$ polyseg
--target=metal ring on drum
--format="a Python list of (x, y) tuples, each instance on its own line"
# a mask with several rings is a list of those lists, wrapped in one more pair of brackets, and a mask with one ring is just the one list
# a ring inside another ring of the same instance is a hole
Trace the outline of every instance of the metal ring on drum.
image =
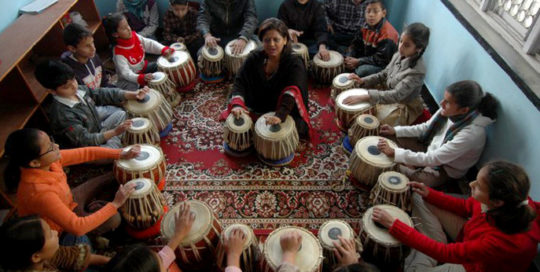
[(264, 163), (271, 166), (283, 166), (289, 164), (294, 158), (295, 152), (299, 144), (299, 138), (293, 118), (288, 115), (285, 121), (277, 125), (267, 125), (266, 123), (265, 116), (272, 116), (276, 114), (274, 112), (270, 112), (263, 115), (257, 120), (255, 124), (254, 143), (255, 149), (259, 155), (259, 159)]
[(252, 153), (253, 149), (253, 122), (248, 114), (243, 113), (238, 119), (232, 114), (229, 115), (226, 120), (224, 126), (224, 134), (223, 145), (225, 153), (234, 157), (243, 157), (247, 156)]

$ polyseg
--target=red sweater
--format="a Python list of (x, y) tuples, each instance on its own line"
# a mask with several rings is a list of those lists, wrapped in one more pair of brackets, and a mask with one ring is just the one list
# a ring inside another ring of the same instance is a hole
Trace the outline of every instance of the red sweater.
[(67, 177), (62, 167), (96, 160), (105, 159), (118, 158), (122, 149), (112, 149), (97, 147), (88, 147), (83, 148), (61, 150), (61, 159), (51, 164), (49, 171), (39, 169), (21, 168), (21, 177), (17, 192), (18, 214), (22, 216), (36, 214), (42, 218), (49, 224), (52, 229), (56, 230), (60, 233), (64, 230), (79, 236), (83, 235), (99, 226), (115, 214), (117, 210), (111, 202), (89, 216), (79, 217), (72, 210), (78, 205), (73, 200), (73, 196), (67, 182)]
[[(430, 193), (425, 200), (438, 207), (449, 211), (466, 218), (470, 217), (463, 227), (455, 243), (445, 244), (434, 240), (424, 235), (400, 221), (396, 219), (389, 231), (396, 238), (405, 244), (422, 252), (434, 258), (440, 262), (462, 264), (467, 271), (507, 271), (518, 272), (527, 270), (536, 254), (538, 242), (540, 241), (540, 216), (532, 223), (529, 231), (522, 233), (510, 235), (502, 232), (487, 222), (485, 213), (482, 213), (480, 203), (473, 198), (462, 199), (449, 196), (430, 188)], [(539, 213), (540, 209), (540, 203), (529, 200), (529, 205)]]

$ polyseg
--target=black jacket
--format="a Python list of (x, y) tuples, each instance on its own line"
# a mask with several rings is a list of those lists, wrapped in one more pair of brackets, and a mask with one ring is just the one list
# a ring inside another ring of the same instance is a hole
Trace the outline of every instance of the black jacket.
[(289, 28), (305, 32), (299, 38), (300, 43), (306, 40), (315, 40), (318, 45), (323, 44), (327, 44), (328, 39), (328, 35), (324, 9), (321, 3), (316, 0), (310, 0), (305, 4), (301, 4), (296, 0), (285, 0), (281, 5), (278, 12), (278, 18), (284, 22)]
[(197, 30), (199, 30), (203, 36), (210, 32), (214, 37), (220, 37), (243, 36), (247, 38), (251, 37), (257, 28), (258, 22), (254, 0), (202, 0), (201, 6), (197, 20)]

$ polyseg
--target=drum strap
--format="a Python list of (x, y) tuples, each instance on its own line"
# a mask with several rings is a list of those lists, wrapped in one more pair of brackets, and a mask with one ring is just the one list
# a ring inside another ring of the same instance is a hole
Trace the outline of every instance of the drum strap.
[(278, 102), (277, 107), (279, 108), (280, 105), (282, 101), (283, 95), (286, 93), (290, 95), (295, 99), (296, 105), (300, 114), (300, 115), (304, 121), (307, 125), (308, 126), (310, 139), (313, 140), (313, 129), (310, 123), (309, 114), (305, 105), (303, 99), (300, 89), (296, 86), (292, 85), (284, 88), (281, 93), (278, 99)]

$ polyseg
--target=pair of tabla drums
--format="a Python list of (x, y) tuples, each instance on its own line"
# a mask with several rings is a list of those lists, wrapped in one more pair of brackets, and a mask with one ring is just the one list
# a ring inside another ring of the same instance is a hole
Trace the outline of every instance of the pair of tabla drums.
[[(113, 172), (116, 179), (120, 184), (124, 184), (136, 178), (146, 178), (152, 180), (160, 191), (162, 191), (165, 185), (166, 171), (166, 161), (160, 147), (146, 144), (141, 144), (141, 152), (137, 157), (130, 159), (124, 159), (116, 160), (113, 167)], [(130, 150), (131, 146), (124, 147), (124, 151)]]
[(160, 224), (163, 216), (167, 209), (166, 203), (162, 195), (159, 191), (153, 180), (145, 178), (136, 178), (138, 179), (133, 179), (125, 184), (135, 184), (135, 189), (120, 209), (121, 214), (127, 224), (126, 230), (129, 235), (138, 239), (146, 239), (158, 235), (160, 232)]
[(157, 62), (158, 70), (162, 72), (167, 74), (169, 79), (176, 84), (177, 88), (179, 92), (187, 92), (193, 90), (195, 85), (196, 69), (195, 65), (190, 55), (187, 51), (176, 50), (171, 56), (167, 57), (162, 56), (158, 58)]
[(225, 50), (225, 56), (224, 60), (225, 66), (228, 72), (230, 77), (234, 78), (234, 75), (236, 75), (247, 58), (250, 52), (257, 48), (257, 44), (253, 40), (249, 40), (246, 45), (244, 49), (241, 53), (237, 54), (232, 54), (232, 45), (236, 40), (232, 40), (226, 45)]
[(344, 71), (344, 58), (338, 51), (328, 50), (331, 58), (327, 61), (322, 60), (318, 54), (314, 56), (312, 63), (310, 67), (312, 75), (316, 82), (322, 85), (330, 85), (335, 77), (340, 74)]
[(172, 118), (173, 112), (170, 104), (165, 99), (161, 93), (153, 89), (151, 89), (142, 100), (128, 100), (124, 107), (130, 116), (131, 117), (142, 117), (150, 120), (154, 126), (159, 132), (161, 137), (166, 136), (172, 128)]
[(271, 166), (283, 166), (289, 164), (294, 158), (295, 152), (299, 143), (299, 138), (293, 118), (289, 115), (284, 122), (276, 125), (267, 125), (265, 116), (273, 116), (276, 112), (270, 112), (261, 116), (256, 122), (254, 128), (255, 133), (252, 132), (253, 123), (249, 115), (244, 113), (238, 118), (231, 114), (225, 122), (224, 135), (224, 148), (226, 153), (235, 156), (243, 156), (249, 154), (252, 142), (262, 162)]

